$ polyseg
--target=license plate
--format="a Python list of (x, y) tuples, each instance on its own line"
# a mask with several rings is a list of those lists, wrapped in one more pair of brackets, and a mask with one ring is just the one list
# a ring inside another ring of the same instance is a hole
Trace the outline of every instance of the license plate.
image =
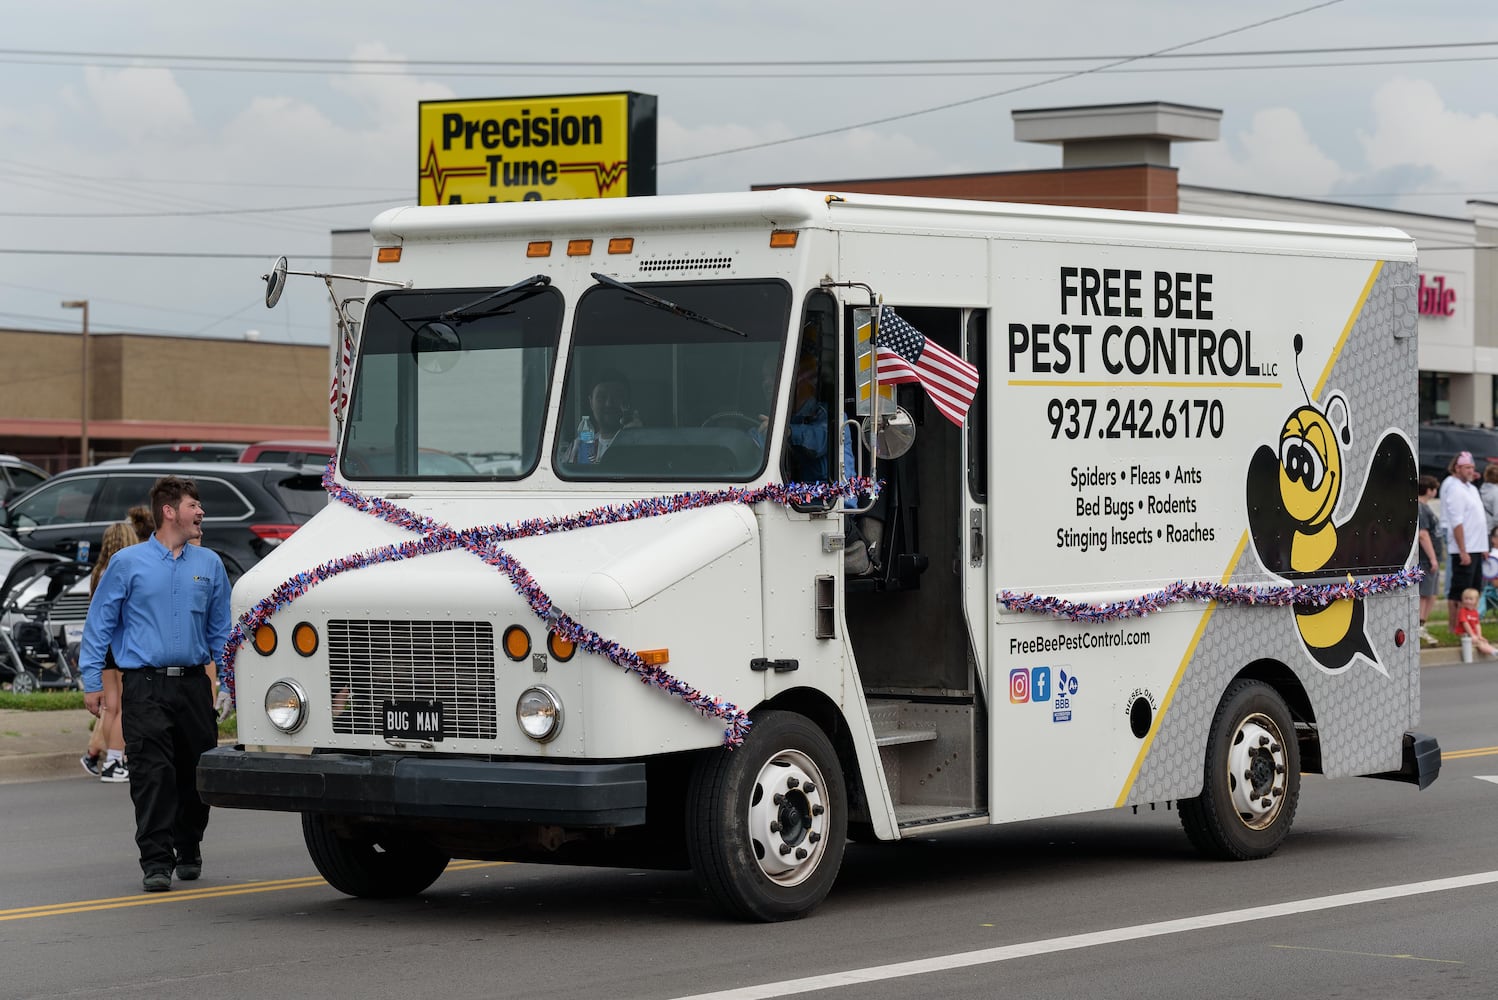
[(383, 705), (384, 735), (387, 739), (439, 742), (443, 740), (443, 703), (436, 701), (385, 701)]

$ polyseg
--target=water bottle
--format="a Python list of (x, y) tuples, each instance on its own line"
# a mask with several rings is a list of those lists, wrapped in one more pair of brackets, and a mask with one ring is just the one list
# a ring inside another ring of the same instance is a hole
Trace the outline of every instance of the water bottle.
[(597, 458), (598, 439), (589, 416), (585, 415), (578, 422), (576, 441), (576, 457), (578, 463), (591, 464), (595, 462)]
[(1461, 653), (1461, 661), (1464, 663), (1470, 663), (1474, 662), (1474, 657), (1473, 638), (1469, 635), (1462, 635), (1460, 639)]
[(76, 561), (83, 564), (88, 564), (90, 555), (91, 547), (90, 541), (85, 539), (78, 542), (76, 552)]

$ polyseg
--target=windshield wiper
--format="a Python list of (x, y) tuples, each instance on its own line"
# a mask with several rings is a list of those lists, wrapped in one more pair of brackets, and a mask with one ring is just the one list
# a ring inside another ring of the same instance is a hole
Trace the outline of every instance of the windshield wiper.
[(594, 271), (591, 277), (600, 282), (624, 290), (651, 305), (692, 321), (699, 322), (747, 339), (747, 334), (733, 327), (710, 318), (685, 307), (632, 286), (609, 276)]
[(452, 322), (467, 317), (470, 311), (479, 306), (529, 288), (550, 285), (552, 280), (544, 274), (536, 274), (497, 291), (488, 294), (472, 302), (441, 314), (440, 319), (447, 322)]

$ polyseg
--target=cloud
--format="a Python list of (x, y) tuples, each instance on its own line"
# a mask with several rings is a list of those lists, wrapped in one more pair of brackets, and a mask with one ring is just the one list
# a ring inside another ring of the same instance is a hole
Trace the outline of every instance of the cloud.
[(1217, 142), (1177, 148), (1176, 157), (1185, 183), (1238, 190), (1308, 197), (1324, 195), (1346, 180), (1350, 172), (1322, 150), (1308, 133), (1298, 113), (1288, 108), (1270, 108), (1254, 113), (1248, 130)]
[(84, 84), (88, 102), (104, 127), (135, 143), (185, 136), (194, 128), (194, 118), (189, 100), (170, 70), (162, 68), (134, 67), (116, 71), (89, 66), (84, 69)]
[[(982, 169), (904, 134), (858, 128), (849, 132), (718, 157), (662, 166), (658, 172), (660, 194), (746, 190), (754, 184), (791, 184), (837, 180), (961, 173)], [(778, 121), (749, 125), (710, 124), (699, 127), (688, 126), (668, 115), (660, 116), (658, 128), (658, 157), (661, 162), (775, 141), (801, 133)]]
[(1413, 167), (1424, 168), (1425, 188), (1491, 189), (1498, 174), (1498, 117), (1491, 113), (1469, 114), (1449, 108), (1436, 87), (1428, 81), (1399, 78), (1378, 87), (1372, 102), (1374, 125), (1372, 132), (1358, 132), (1369, 166), (1378, 171), (1393, 171)]
[(408, 126), (414, 131), (418, 104), (422, 101), (453, 99), (456, 95), (449, 86), (396, 71), (400, 68), (388, 62), (405, 57), (378, 43), (363, 43), (355, 47), (350, 59), (370, 61), (353, 68), (367, 71), (367, 75), (336, 76), (331, 78), (332, 88), (358, 102), (372, 112), (378, 131), (384, 123), (397, 122)]

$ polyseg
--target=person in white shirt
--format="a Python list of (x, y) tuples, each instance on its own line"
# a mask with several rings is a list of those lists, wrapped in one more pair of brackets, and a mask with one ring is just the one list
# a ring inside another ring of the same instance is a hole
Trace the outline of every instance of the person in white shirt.
[(1470, 452), (1463, 451), (1456, 456), (1449, 467), (1449, 474), (1441, 485), (1439, 495), (1450, 560), (1448, 595), (1449, 621), (1455, 622), (1465, 589), (1482, 589), (1482, 560), (1487, 551), (1487, 518), (1478, 489), (1473, 484), (1477, 477), (1474, 460)]

